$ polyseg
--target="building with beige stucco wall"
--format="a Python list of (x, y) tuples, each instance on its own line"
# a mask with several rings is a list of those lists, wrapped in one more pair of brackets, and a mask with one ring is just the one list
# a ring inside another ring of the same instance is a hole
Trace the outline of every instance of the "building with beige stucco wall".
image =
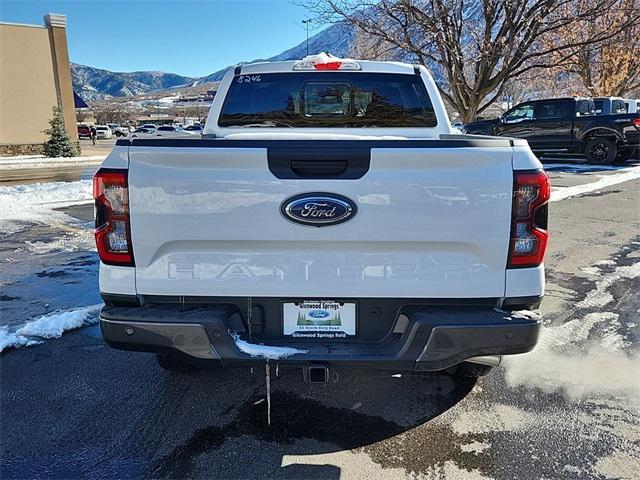
[(63, 109), (66, 130), (73, 142), (77, 141), (77, 133), (71, 75), (66, 34), (66, 19), (65, 15), (49, 14), (44, 17), (45, 26), (14, 24), (0, 22), (0, 154), (17, 154), (42, 153), (42, 146), (47, 138), (44, 132), (49, 126), (48, 122), (52, 116), (52, 108), (58, 103)]

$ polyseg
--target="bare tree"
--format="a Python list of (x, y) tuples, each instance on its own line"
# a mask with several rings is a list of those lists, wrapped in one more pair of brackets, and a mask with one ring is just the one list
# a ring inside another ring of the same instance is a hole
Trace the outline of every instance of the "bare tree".
[(115, 123), (123, 123), (128, 117), (128, 113), (124, 107), (120, 102), (106, 102), (99, 105), (95, 105), (93, 108), (97, 124)]
[(386, 61), (393, 60), (395, 55), (397, 54), (397, 47), (385, 41), (382, 38), (370, 35), (359, 29), (355, 29), (351, 55), (356, 58)]
[(580, 26), (583, 22), (608, 12), (620, 10), (620, 0), (523, 0), (297, 0), (317, 15), (328, 21), (346, 21), (371, 38), (371, 42), (379, 48), (395, 47), (394, 57), (426, 65), (433, 69), (443, 98), (458, 110), (463, 121), (470, 121), (501, 97), (510, 81), (536, 70), (564, 64), (569, 58), (588, 46), (608, 41), (627, 28), (640, 22), (640, 16), (612, 26), (609, 30), (587, 31), (578, 38), (555, 35), (556, 31)]
[[(576, 76), (588, 93), (593, 96), (623, 96), (636, 93), (640, 90), (640, 25), (632, 20), (640, 18), (640, 0), (619, 0), (618, 8), (605, 12), (599, 16), (582, 20), (578, 28), (563, 28), (555, 32), (555, 36), (563, 36), (580, 42), (591, 31), (605, 32), (613, 28), (621, 31), (613, 37), (578, 50), (567, 58), (563, 70)], [(590, 0), (574, 0), (584, 4)]]
[(87, 110), (89, 109), (84, 108), (82, 109), (76, 109), (76, 118), (77, 122), (81, 123), (85, 121), (89, 116), (91, 112)]

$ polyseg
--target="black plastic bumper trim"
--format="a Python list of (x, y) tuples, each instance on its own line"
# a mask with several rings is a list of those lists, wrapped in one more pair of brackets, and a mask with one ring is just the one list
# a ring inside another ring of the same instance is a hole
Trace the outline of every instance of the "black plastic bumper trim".
[[(492, 308), (472, 307), (427, 307), (413, 306), (404, 310), (410, 321), (404, 333), (380, 342), (366, 342), (362, 341), (342, 342), (286, 338), (270, 339), (268, 343), (257, 336), (250, 340), (245, 332), (242, 338), (257, 344), (266, 343), (275, 346), (292, 346), (308, 352), (277, 360), (283, 364), (297, 365), (309, 362), (322, 362), (334, 365), (365, 366), (406, 370), (441, 370), (473, 357), (489, 355), (506, 355), (530, 351), (536, 344), (540, 327), (540, 318), (512, 317), (507, 313)], [(260, 364), (264, 359), (251, 357), (238, 349), (230, 332), (230, 325), (233, 309), (224, 307), (181, 309), (177, 306), (164, 305), (137, 308), (123, 307), (104, 307), (100, 315), (102, 335), (109, 345), (119, 349), (152, 352), (175, 353), (195, 362), (211, 361), (227, 366)]]

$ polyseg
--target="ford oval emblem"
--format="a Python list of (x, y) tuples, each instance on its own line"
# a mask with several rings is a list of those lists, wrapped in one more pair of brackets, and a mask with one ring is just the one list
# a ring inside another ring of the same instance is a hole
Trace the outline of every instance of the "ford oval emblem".
[(315, 319), (319, 319), (326, 318), (330, 316), (329, 312), (325, 310), (313, 310), (309, 312), (308, 313), (309, 316)]
[(281, 206), (281, 211), (284, 217), (291, 221), (299, 224), (320, 227), (334, 225), (347, 221), (355, 215), (357, 208), (354, 202), (344, 196), (328, 193), (305, 193), (290, 198), (284, 201)]

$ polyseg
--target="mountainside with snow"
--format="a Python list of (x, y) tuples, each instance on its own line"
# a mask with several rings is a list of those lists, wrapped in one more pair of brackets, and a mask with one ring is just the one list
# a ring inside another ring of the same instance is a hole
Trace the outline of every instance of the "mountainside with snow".
[(110, 97), (137, 95), (155, 90), (162, 90), (179, 86), (192, 84), (195, 79), (175, 74), (156, 71), (120, 72), (113, 72), (88, 66), (71, 63), (73, 89), (86, 101), (90, 101)]
[[(347, 57), (352, 54), (355, 35), (354, 27), (343, 23), (337, 23), (309, 38), (309, 53), (313, 54), (321, 52), (326, 52), (338, 57)], [(243, 63), (253, 63), (263, 61), (284, 61), (304, 58), (307, 54), (306, 40), (296, 46), (277, 55), (264, 59), (258, 59), (248, 62), (240, 62)], [(228, 69), (233, 66), (228, 66), (223, 69), (201, 78), (200, 82), (209, 82), (220, 81)]]
[[(191, 78), (171, 73), (142, 71), (129, 73), (115, 72), (77, 64), (72, 64), (72, 76), (74, 89), (85, 101), (89, 101), (112, 97), (136, 95), (156, 90), (162, 90), (175, 87), (192, 85), (196, 82), (201, 83), (208, 83), (220, 81), (230, 66), (206, 76), (199, 78)], [(327, 52), (337, 56), (349, 56), (352, 51), (355, 33), (353, 27), (339, 23), (331, 26), (315, 35), (309, 39), (309, 49), (310, 53)], [(282, 61), (303, 58), (306, 54), (306, 40), (296, 46), (270, 58), (253, 60), (252, 62), (263, 61)]]

